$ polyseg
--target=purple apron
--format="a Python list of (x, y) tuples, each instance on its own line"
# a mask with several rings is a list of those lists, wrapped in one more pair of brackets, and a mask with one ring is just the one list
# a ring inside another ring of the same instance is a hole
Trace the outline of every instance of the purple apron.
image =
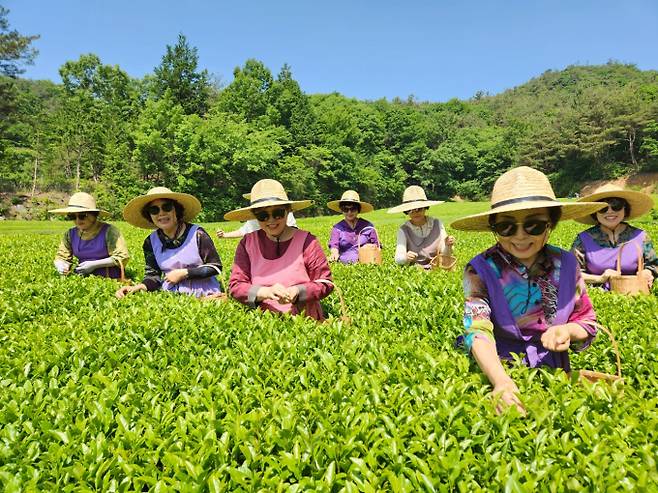
[[(182, 269), (199, 267), (204, 264), (198, 252), (197, 237), (196, 233), (199, 227), (198, 225), (192, 225), (183, 244), (177, 248), (173, 249), (164, 249), (161, 241), (157, 233), (157, 230), (151, 233), (150, 238), (154, 254), (158, 265), (164, 274), (176, 269)], [(220, 286), (215, 276), (201, 279), (185, 279), (175, 285), (166, 280), (163, 281), (162, 289), (173, 292), (188, 294), (199, 297), (218, 292), (220, 292)]]
[[(549, 366), (555, 368), (561, 368), (568, 372), (570, 367), (568, 352), (555, 352), (545, 349), (541, 342), (541, 334), (524, 335), (516, 323), (498, 278), (494, 270), (488, 263), (484, 256), (480, 254), (471, 260), (470, 264), (485, 283), (488, 291), (496, 346), (500, 359), (512, 360), (511, 353), (524, 353), (523, 361), (528, 367)], [(576, 276), (577, 262), (573, 254), (562, 250), (560, 280), (558, 291), (557, 312), (553, 321), (553, 325), (559, 325), (567, 323), (574, 307), (575, 282)]]
[[(586, 232), (582, 232), (577, 236), (581, 239), (585, 252), (587, 274), (601, 275), (607, 269), (616, 269), (617, 254), (623, 243), (615, 247), (608, 247), (597, 244), (591, 236)], [(633, 275), (637, 272), (638, 264), (637, 249), (630, 244), (622, 250), (621, 261), (621, 271), (623, 275)], [(636, 243), (642, 253), (645, 236), (645, 232), (639, 229), (632, 233), (631, 238), (625, 243)], [(606, 290), (609, 290), (609, 282), (605, 282), (601, 287)]]
[[(87, 240), (82, 240), (76, 227), (70, 229), (71, 246), (73, 255), (78, 258), (79, 262), (104, 259), (110, 256), (108, 251), (106, 239), (109, 224), (106, 223), (101, 226), (99, 233), (93, 239)], [(90, 274), (106, 277), (120, 279), (120, 269), (115, 266), (113, 267), (96, 269)]]
[(439, 220), (435, 220), (432, 229), (427, 237), (423, 238), (414, 234), (407, 224), (400, 226), (405, 235), (407, 242), (407, 250), (417, 253), (415, 263), (427, 270), (431, 268), (430, 260), (437, 255), (439, 246), (441, 239), (441, 224)]

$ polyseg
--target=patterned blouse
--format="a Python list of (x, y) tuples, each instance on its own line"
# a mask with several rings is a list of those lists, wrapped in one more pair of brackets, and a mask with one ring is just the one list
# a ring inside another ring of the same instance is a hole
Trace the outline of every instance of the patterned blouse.
[[(557, 294), (560, 281), (561, 261), (561, 250), (548, 244), (540, 253), (537, 260), (530, 270), (497, 244), (486, 251), (483, 255), (498, 277), (513, 316), (523, 335), (530, 335), (545, 332), (552, 324), (557, 312)], [(476, 337), (483, 337), (494, 341), (493, 327), (489, 297), (486, 285), (469, 263), (465, 269), (463, 285), (465, 296), (464, 324), (465, 332), (460, 340), (469, 352)], [(596, 317), (580, 271), (577, 272), (574, 309), (568, 321), (578, 323), (591, 335), (579, 349), (583, 349), (589, 345), (597, 330), (584, 321), (595, 321)]]
[[(584, 231), (600, 246), (606, 248), (614, 248), (628, 241), (639, 228), (634, 227), (626, 223), (627, 228), (620, 233), (616, 243), (611, 242), (608, 235), (602, 230), (599, 224), (598, 224)], [(654, 279), (658, 278), (658, 258), (651, 239), (645, 231), (643, 247), (644, 267), (652, 272)], [(587, 268), (585, 254), (585, 248), (579, 236), (576, 236), (571, 249), (578, 261), (581, 270), (587, 272)]]

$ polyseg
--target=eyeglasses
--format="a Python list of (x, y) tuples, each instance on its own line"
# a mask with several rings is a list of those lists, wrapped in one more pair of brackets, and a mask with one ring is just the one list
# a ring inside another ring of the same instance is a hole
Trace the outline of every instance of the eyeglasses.
[[(618, 198), (609, 198), (602, 201), (606, 203), (607, 203), (609, 208), (616, 212), (620, 211), (625, 208), (626, 202), (624, 199)], [(603, 209), (597, 212), (602, 213), (608, 209)]]
[(491, 225), (491, 229), (498, 235), (502, 237), (509, 237), (514, 235), (518, 232), (518, 227), (520, 224), (527, 235), (536, 236), (543, 234), (550, 225), (550, 221), (539, 219), (529, 219), (521, 223), (510, 221), (502, 221)]
[(359, 211), (359, 207), (356, 205), (344, 205), (340, 207), (340, 208), (342, 212), (347, 213), (352, 211), (357, 212)]
[(271, 211), (271, 215), (268, 211), (263, 210), (254, 213), (254, 215), (259, 222), (263, 222), (268, 220), (271, 217), (276, 220), (283, 218), (286, 214), (286, 208), (276, 208)]
[(85, 220), (89, 215), (88, 213), (84, 212), (80, 213), (71, 213), (67, 215), (67, 219), (75, 221), (76, 219), (81, 220)]
[(430, 209), (427, 207), (423, 207), (421, 208), (417, 208), (406, 211), (405, 212), (406, 215), (409, 215), (415, 212), (417, 212), (426, 210)]
[(146, 208), (147, 212), (151, 215), (155, 215), (159, 214), (161, 210), (164, 212), (171, 212), (174, 208), (174, 203), (172, 202), (164, 202), (161, 206), (153, 205), (151, 205)]

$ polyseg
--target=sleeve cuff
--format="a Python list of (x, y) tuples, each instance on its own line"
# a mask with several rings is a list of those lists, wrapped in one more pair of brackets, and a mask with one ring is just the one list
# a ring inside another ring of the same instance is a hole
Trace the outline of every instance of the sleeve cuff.
[(298, 288), (299, 292), (297, 300), (297, 302), (303, 302), (307, 301), (308, 297), (306, 286), (302, 285), (297, 285), (296, 287)]
[(251, 307), (252, 308), (256, 308), (257, 306), (256, 298), (258, 290), (263, 286), (257, 285), (252, 285), (249, 289), (247, 295), (247, 305)]

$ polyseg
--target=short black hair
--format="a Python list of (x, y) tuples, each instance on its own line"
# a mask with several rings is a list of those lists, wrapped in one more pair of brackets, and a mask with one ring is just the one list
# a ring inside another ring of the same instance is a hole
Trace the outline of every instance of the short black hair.
[(339, 204), (339, 208), (341, 208), (346, 205), (355, 206), (357, 207), (357, 211), (360, 212), (361, 212), (361, 204), (357, 202), (347, 201), (340, 201)]
[[(183, 205), (172, 199), (163, 199), (167, 201), (173, 202), (176, 215), (176, 218), (178, 222), (182, 221), (184, 216), (184, 209)], [(142, 208), (141, 213), (142, 217), (144, 217), (149, 223), (153, 223), (150, 215), (147, 209), (151, 203), (150, 201)]]

